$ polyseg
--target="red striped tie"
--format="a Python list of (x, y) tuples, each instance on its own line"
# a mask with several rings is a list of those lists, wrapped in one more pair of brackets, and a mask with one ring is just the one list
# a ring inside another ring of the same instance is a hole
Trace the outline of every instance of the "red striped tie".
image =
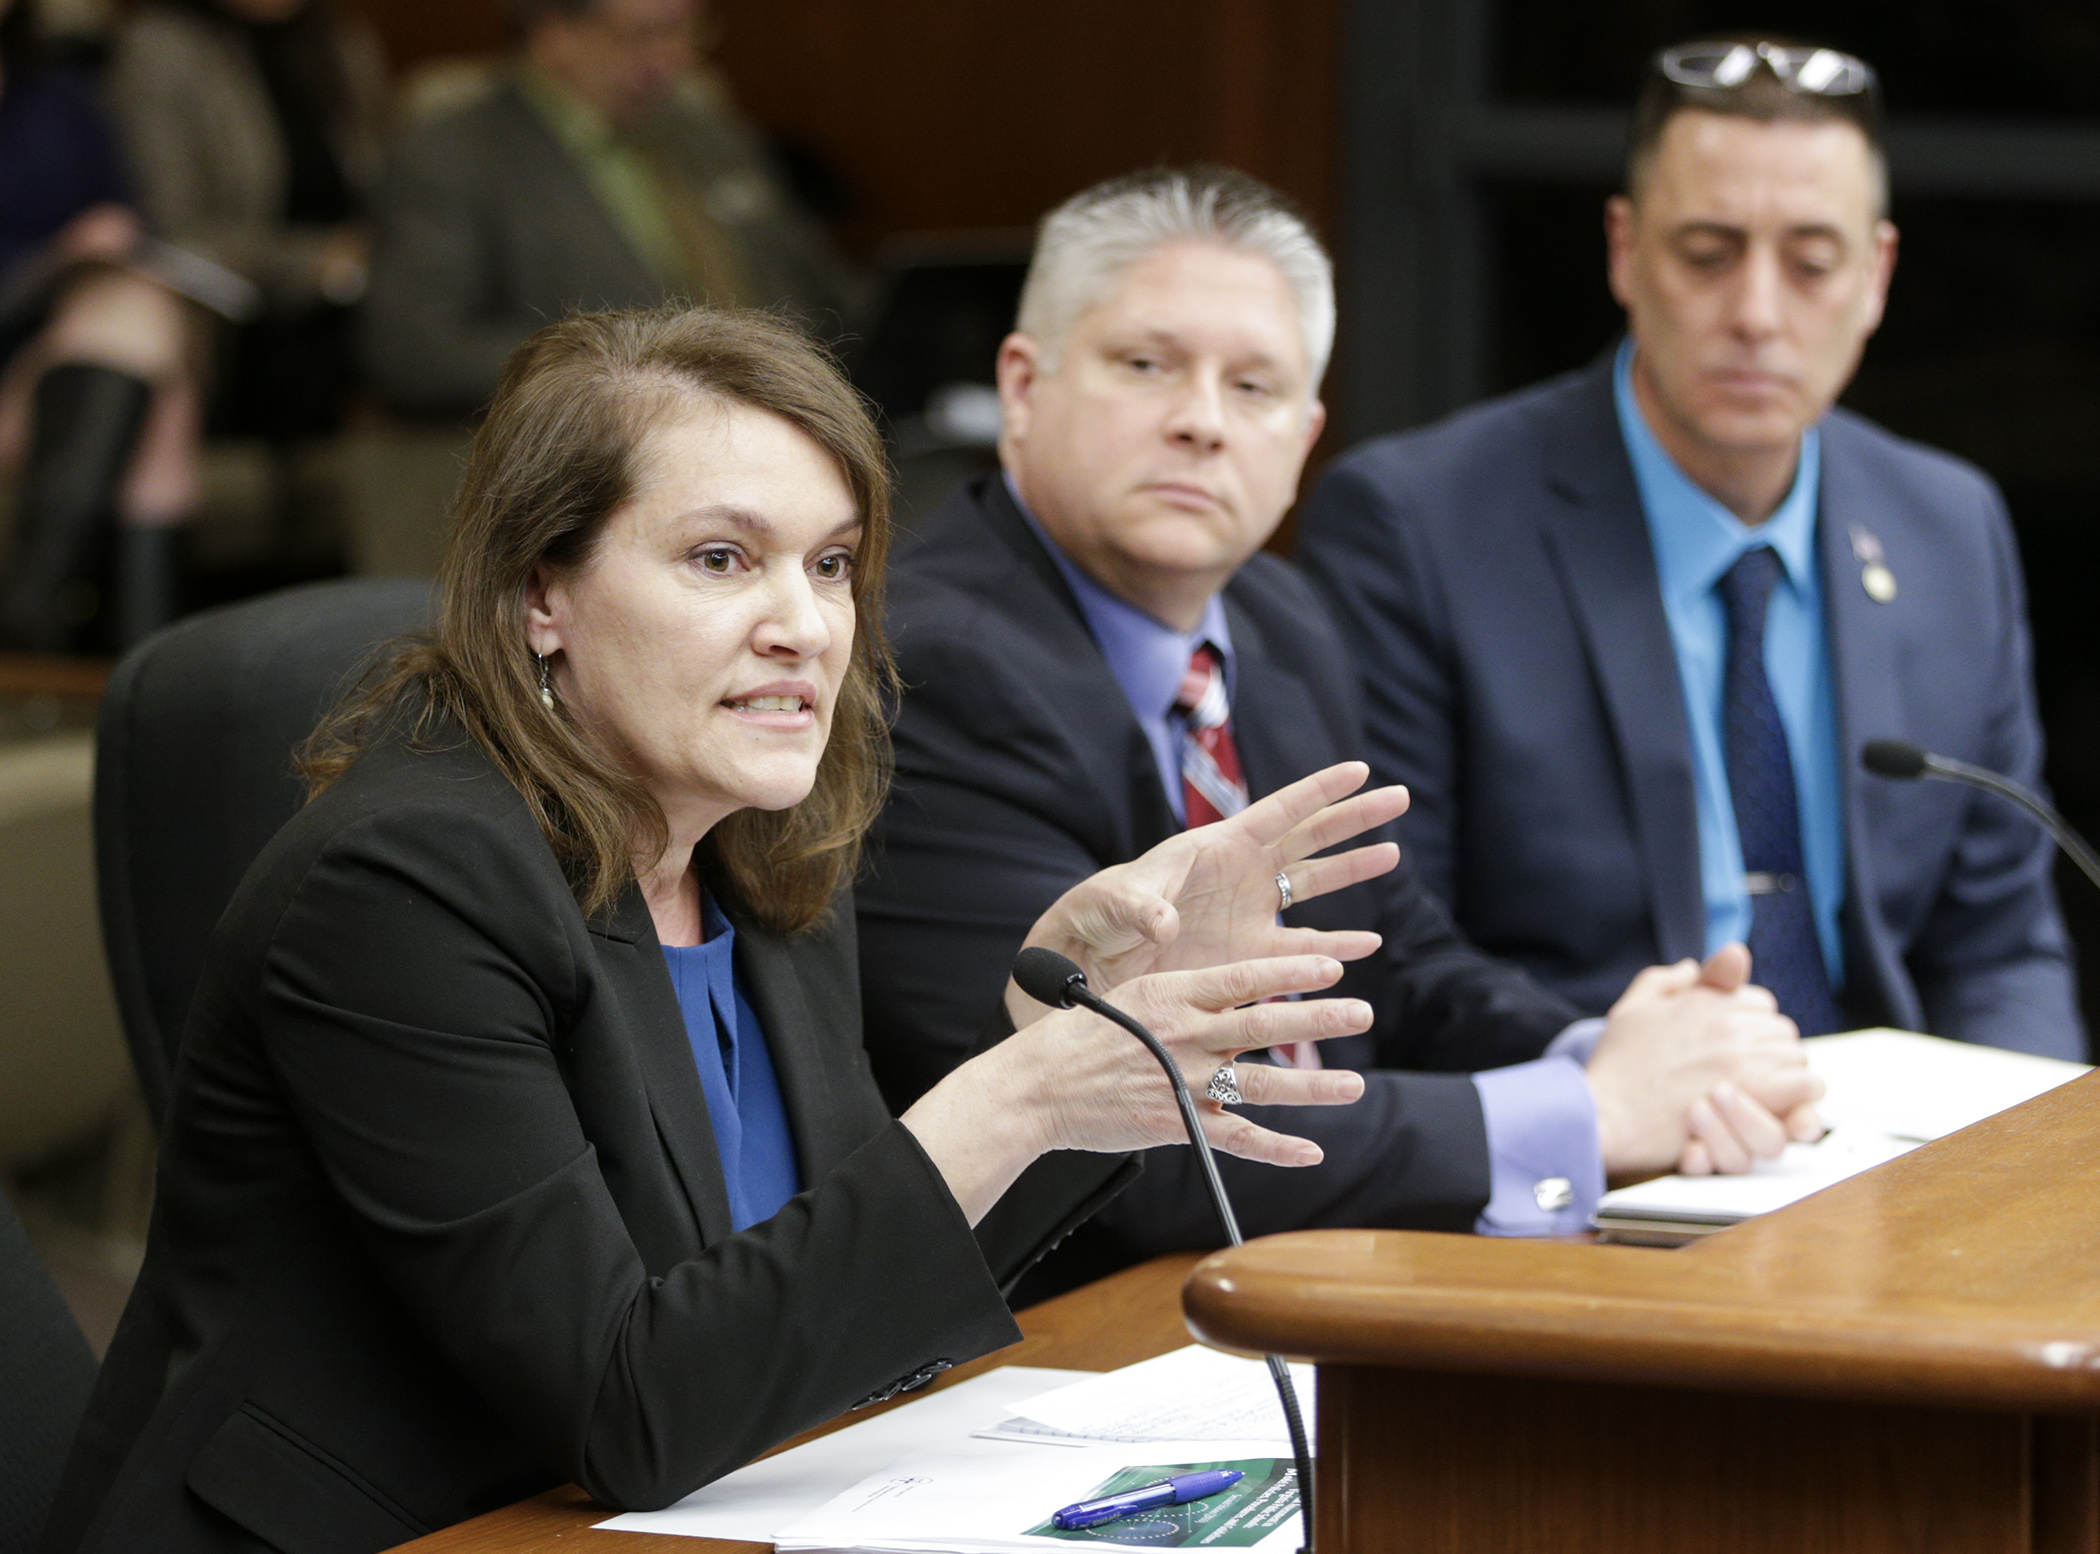
[(1229, 720), (1229, 706), (1220, 656), (1207, 641), (1194, 649), (1173, 709), (1184, 720), (1181, 757), (1186, 825), (1192, 827), (1212, 823), (1240, 812), (1249, 802), (1241, 767)]
[[(1230, 724), (1229, 705), (1220, 655), (1207, 641), (1196, 648), (1185, 671), (1173, 711), (1183, 719), (1181, 762), (1186, 825), (1189, 829), (1218, 821), (1243, 810), (1250, 801)], [(1317, 1044), (1303, 1041), (1271, 1049), (1273, 1056), (1292, 1067), (1313, 1068), (1321, 1066)]]

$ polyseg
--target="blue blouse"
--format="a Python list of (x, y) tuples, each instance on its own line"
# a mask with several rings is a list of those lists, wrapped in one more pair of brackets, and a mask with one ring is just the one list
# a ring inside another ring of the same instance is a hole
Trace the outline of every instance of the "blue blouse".
[(800, 1190), (799, 1163), (766, 1038), (734, 975), (734, 930), (709, 896), (701, 899), (706, 942), (693, 947), (662, 946), (693, 1052), (728, 1192), (734, 1229), (739, 1231), (770, 1218)]

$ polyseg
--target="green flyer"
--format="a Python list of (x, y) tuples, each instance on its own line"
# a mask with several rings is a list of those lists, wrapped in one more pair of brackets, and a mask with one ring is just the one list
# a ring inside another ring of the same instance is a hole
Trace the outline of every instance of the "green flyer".
[(1250, 1548), (1299, 1515), (1295, 1464), (1288, 1459), (1260, 1458), (1123, 1468), (1080, 1498), (1086, 1500), (1108, 1498), (1172, 1477), (1213, 1469), (1238, 1469), (1245, 1477), (1224, 1491), (1201, 1500), (1138, 1514), (1084, 1529), (1060, 1530), (1048, 1520), (1027, 1530), (1028, 1535), (1073, 1541), (1154, 1545), (1166, 1548)]

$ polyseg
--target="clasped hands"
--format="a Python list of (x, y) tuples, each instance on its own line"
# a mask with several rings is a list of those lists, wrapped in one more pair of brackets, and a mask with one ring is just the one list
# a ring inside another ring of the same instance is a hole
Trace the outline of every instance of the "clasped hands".
[[(1367, 1030), (1372, 1012), (1354, 998), (1246, 1005), (1252, 1000), (1331, 987), (1344, 963), (1376, 953), (1378, 934), (1281, 926), (1275, 875), (1287, 870), (1293, 899), (1301, 902), (1386, 873), (1398, 864), (1399, 848), (1385, 841), (1328, 855), (1328, 850), (1396, 819), (1408, 805), (1403, 787), (1358, 792), (1369, 771), (1362, 763), (1343, 763), (1280, 790), (1228, 820), (1182, 832), (1129, 863), (1102, 871), (1065, 894), (1038, 922), (1026, 942), (1064, 953), (1185, 1057), (1184, 1072), (1198, 1090), (1212, 1068), (1246, 1050)], [(1705, 962), (1652, 967), (1638, 975), (1613, 1007), (1587, 1066), (1607, 1177), (1625, 1179), (1676, 1169), (1689, 1173), (1736, 1172), (1822, 1130), (1813, 1104), (1822, 1094), (1793, 1026), (1766, 991), (1751, 984), (1748, 950), (1730, 944)], [(1250, 1065), (1239, 1074), (1248, 1104), (1341, 1104), (1362, 1093), (1353, 1075)], [(1215, 1147), (1278, 1164), (1316, 1164), (1319, 1150), (1201, 1101)], [(1140, 1082), (1126, 1102), (1147, 1119), (1122, 1146), (1098, 1143), (1078, 1147), (1127, 1147), (1179, 1136), (1163, 1084)], [(1010, 985), (1006, 1002), (1018, 1031), (1047, 1012)], [(1070, 1091), (1075, 1105), (1094, 1087), (1079, 1084)]]

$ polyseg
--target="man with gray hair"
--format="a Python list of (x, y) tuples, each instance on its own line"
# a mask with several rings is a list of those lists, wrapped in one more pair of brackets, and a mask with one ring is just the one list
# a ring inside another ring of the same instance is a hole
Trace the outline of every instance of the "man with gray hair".
[[(992, 1038), (1007, 968), (1036, 913), (1076, 881), (1359, 751), (1354, 673), (1314, 594), (1285, 562), (1259, 552), (1287, 509), (1324, 415), (1316, 394), (1335, 326), (1330, 264), (1303, 219), (1276, 193), (1238, 173), (1201, 168), (1144, 172), (1083, 192), (1044, 220), (1015, 331), (999, 351), (1003, 472), (955, 491), (892, 569), (889, 613), (906, 684), (896, 730), (897, 779), (857, 901), (868, 1046), (881, 1083), (900, 1106)], [(1323, 1163), (1291, 1173), (1221, 1162), (1249, 1234), (1324, 1224), (1538, 1232), (1579, 1229), (1610, 1173), (1740, 1168), (1813, 1125), (1813, 1090), (1793, 1028), (1753, 986), (1742, 947), (1639, 975), (1607, 1019), (1579, 1024), (1573, 1008), (1461, 940), (1404, 865), (1390, 876), (1278, 905), (1291, 926), (1376, 929), (1383, 944), (1335, 989), (1373, 1004), (1373, 1032), (1323, 1044), (1324, 1061), (1366, 1071), (1366, 1096), (1357, 1106), (1264, 1119), (1321, 1143)], [(1143, 1178), (1072, 1242), (1045, 1278), (1065, 1284), (1159, 1251), (1216, 1245), (1219, 1233), (1186, 1152), (1156, 1151)], [(1323, 1061), (1300, 1050), (1275, 1061)]]

